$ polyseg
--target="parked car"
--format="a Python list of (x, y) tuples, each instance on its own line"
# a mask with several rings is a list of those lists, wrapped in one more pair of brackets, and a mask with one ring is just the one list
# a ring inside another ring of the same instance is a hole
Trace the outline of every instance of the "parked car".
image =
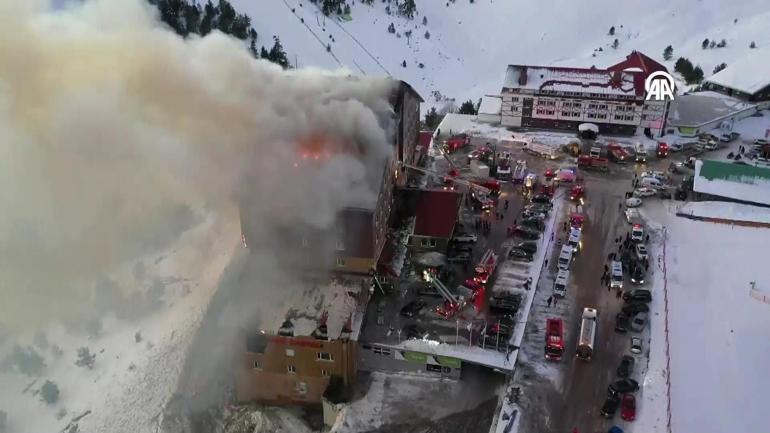
[(636, 411), (635, 396), (629, 393), (622, 396), (621, 402), (621, 418), (626, 421), (634, 421), (635, 419)]
[(740, 137), (740, 133), (734, 132), (729, 132), (731, 133), (727, 133), (720, 135), (719, 139), (721, 142), (725, 142), (725, 143), (734, 141), (735, 140), (739, 137)]
[(626, 378), (615, 381), (608, 386), (608, 395), (618, 396), (622, 394), (630, 393), (638, 391), (640, 387), (637, 381), (630, 378)]
[(400, 315), (406, 317), (412, 317), (417, 314), (420, 310), (426, 306), (426, 302), (421, 299), (417, 299), (410, 302), (403, 307), (400, 312)]
[(759, 138), (757, 140), (756, 138), (753, 142), (754, 145), (764, 146), (770, 144), (770, 140)]
[(631, 329), (635, 332), (642, 332), (646, 324), (648, 316), (648, 312), (639, 312), (634, 318), (631, 322)]
[(540, 232), (536, 230), (527, 227), (521, 226), (516, 226), (514, 229), (514, 235), (522, 238), (532, 240), (536, 240), (540, 238)]
[(652, 298), (650, 291), (645, 289), (637, 289), (623, 294), (623, 298), (627, 303), (636, 302), (650, 302)]
[(609, 419), (613, 418), (620, 404), (620, 399), (615, 396), (609, 395), (605, 401), (600, 411), (600, 415), (605, 418)]
[(542, 212), (531, 211), (527, 211), (525, 210), (519, 215), (523, 219), (537, 219), (543, 221), (547, 219), (547, 214)]
[(531, 203), (535, 203), (545, 205), (551, 207), (553, 206), (551, 201), (551, 197), (549, 195), (543, 194), (537, 194), (532, 197), (530, 201)]
[(631, 240), (634, 242), (643, 242), (644, 240), (644, 227), (640, 224), (634, 224), (632, 227), (631, 236)]
[(626, 221), (630, 224), (638, 224), (641, 220), (641, 215), (638, 209), (629, 208), (624, 211)]
[(495, 314), (513, 315), (517, 312), (521, 302), (521, 297), (516, 295), (501, 295), (493, 297), (490, 301), (489, 306), (489, 311)]
[(543, 220), (540, 220), (535, 218), (532, 218), (528, 219), (523, 219), (520, 221), (520, 225), (533, 229), (540, 231), (543, 231), (545, 228), (545, 224)]
[(516, 248), (512, 248), (508, 253), (508, 258), (516, 261), (520, 261), (531, 262), (533, 259), (533, 255), (526, 251)]
[(631, 374), (633, 372), (634, 366), (635, 361), (633, 357), (628, 355), (624, 355), (621, 359), (621, 361), (617, 369), (617, 373), (618, 377), (623, 378), (628, 378)]
[(657, 191), (653, 189), (648, 187), (638, 187), (640, 188), (636, 188), (633, 192), (634, 197), (643, 197), (641, 198), (655, 196)]
[(641, 260), (645, 259), (649, 259), (649, 256), (645, 245), (638, 242), (635, 246), (635, 250), (637, 258)]
[(627, 208), (634, 208), (638, 207), (642, 205), (642, 199), (638, 197), (632, 197), (627, 199), (626, 198), (625, 203)]
[(668, 181), (668, 177), (666, 173), (662, 171), (649, 170), (642, 172), (639, 176), (639, 178), (654, 178), (660, 181), (661, 182), (666, 182)]
[(636, 336), (632, 336), (630, 340), (630, 352), (636, 354), (641, 354), (642, 350), (642, 342), (641, 338)]
[(417, 289), (417, 294), (420, 296), (439, 298), (443, 297), (442, 296), (432, 285), (424, 284)]
[(518, 244), (514, 247), (522, 250), (534, 255), (537, 251), (537, 243), (535, 242), (529, 241), (526, 241), (518, 243)]
[(628, 316), (621, 312), (616, 315), (615, 324), (614, 330), (619, 333), (626, 333), (628, 326)]
[(411, 324), (404, 327), (402, 331), (405, 335), (407, 339), (427, 339), (430, 334), (426, 329), (416, 324)]
[(457, 235), (452, 239), (452, 240), (459, 243), (473, 243), (477, 242), (478, 239), (476, 234), (468, 233), (461, 233)]
[(551, 212), (551, 207), (538, 203), (531, 203), (524, 207), (524, 212), (542, 213), (547, 215)]
[(636, 266), (631, 266), (630, 278), (632, 283), (637, 284), (644, 284), (644, 280), (645, 276), (644, 267), (639, 264), (634, 265)]
[(635, 314), (643, 312), (649, 312), (649, 307), (647, 303), (641, 302), (630, 302), (622, 307), (621, 311), (625, 314), (629, 316), (635, 315)]

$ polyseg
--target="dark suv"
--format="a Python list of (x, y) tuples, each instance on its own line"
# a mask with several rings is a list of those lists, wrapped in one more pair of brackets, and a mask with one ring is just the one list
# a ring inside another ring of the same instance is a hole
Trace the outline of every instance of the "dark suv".
[(417, 314), (420, 310), (426, 306), (426, 302), (422, 299), (418, 299), (410, 302), (401, 309), (400, 315), (406, 317), (412, 317)]
[(625, 292), (623, 295), (623, 299), (628, 303), (635, 302), (651, 302), (652, 298), (650, 290), (641, 289), (637, 289), (629, 292)]

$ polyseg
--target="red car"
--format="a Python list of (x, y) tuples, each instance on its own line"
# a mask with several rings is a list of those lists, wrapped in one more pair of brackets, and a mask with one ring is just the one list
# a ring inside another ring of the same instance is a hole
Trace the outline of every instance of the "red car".
[(628, 421), (634, 421), (635, 419), (636, 411), (635, 398), (633, 394), (628, 393), (623, 395), (621, 403), (621, 419)]

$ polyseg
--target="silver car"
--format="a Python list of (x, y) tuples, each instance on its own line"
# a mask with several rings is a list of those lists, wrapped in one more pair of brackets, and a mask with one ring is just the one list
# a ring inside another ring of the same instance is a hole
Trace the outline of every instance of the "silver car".
[(642, 351), (642, 341), (640, 337), (632, 336), (630, 340), (631, 341), (630, 346), (630, 352), (634, 354), (640, 354)]

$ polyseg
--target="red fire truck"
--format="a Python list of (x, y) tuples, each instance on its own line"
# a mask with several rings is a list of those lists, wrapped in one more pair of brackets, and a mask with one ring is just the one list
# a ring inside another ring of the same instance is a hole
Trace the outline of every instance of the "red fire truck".
[(474, 278), (479, 284), (486, 284), (494, 272), (498, 263), (498, 256), (492, 249), (488, 249), (484, 254), (478, 263), (475, 268), (476, 275)]
[(470, 144), (470, 137), (466, 134), (460, 134), (453, 136), (446, 140), (445, 145), (445, 149), (447, 153), (452, 153)]
[(576, 213), (572, 213), (570, 216), (569, 220), (570, 224), (570, 227), (580, 229), (582, 230), (583, 225), (584, 221), (584, 217), (582, 214)]
[(578, 201), (582, 203), (584, 195), (585, 195), (585, 189), (584, 185), (580, 184), (576, 184), (571, 188), (570, 193), (570, 200), (574, 201)]
[(545, 358), (552, 361), (557, 361), (561, 360), (564, 350), (563, 325), (563, 321), (560, 319), (553, 319), (549, 318), (546, 322), (545, 349)]

